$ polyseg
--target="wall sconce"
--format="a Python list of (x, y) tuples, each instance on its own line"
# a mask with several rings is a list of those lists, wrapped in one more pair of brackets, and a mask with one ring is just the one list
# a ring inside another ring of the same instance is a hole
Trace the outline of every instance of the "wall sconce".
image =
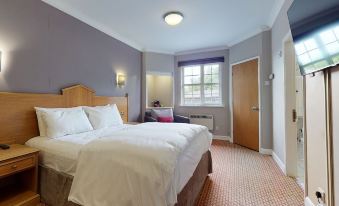
[(117, 86), (121, 88), (121, 87), (125, 86), (126, 80), (126, 79), (125, 75), (121, 74), (117, 74), (117, 79), (116, 80)]
[(0, 50), (0, 73), (2, 69), (2, 52)]

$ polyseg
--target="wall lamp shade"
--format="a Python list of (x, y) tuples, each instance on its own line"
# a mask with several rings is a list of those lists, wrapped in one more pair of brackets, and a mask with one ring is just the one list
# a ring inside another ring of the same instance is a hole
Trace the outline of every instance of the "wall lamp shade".
[(0, 73), (2, 70), (2, 52), (0, 50)]
[(182, 21), (184, 17), (182, 13), (178, 12), (169, 12), (167, 13), (163, 16), (164, 20), (168, 25), (173, 26), (177, 25), (182, 22)]
[(117, 78), (116, 82), (117, 80), (117, 85), (118, 87), (122, 87), (125, 86), (126, 82), (126, 76), (122, 74), (117, 74)]

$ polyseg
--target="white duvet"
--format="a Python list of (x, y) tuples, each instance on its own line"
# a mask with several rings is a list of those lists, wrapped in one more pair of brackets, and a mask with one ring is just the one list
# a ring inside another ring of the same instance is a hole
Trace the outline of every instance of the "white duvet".
[(178, 158), (195, 138), (203, 138), (204, 145), (210, 145), (212, 136), (206, 127), (196, 125), (184, 124), (178, 124), (149, 123), (125, 128), (117, 131), (112, 134), (94, 140), (83, 146), (79, 153), (77, 166), (72, 185), (69, 197), (70, 201), (86, 206), (111, 206), (115, 205), (120, 206), (160, 206), (175, 205), (180, 187), (178, 181), (174, 180), (175, 176)]

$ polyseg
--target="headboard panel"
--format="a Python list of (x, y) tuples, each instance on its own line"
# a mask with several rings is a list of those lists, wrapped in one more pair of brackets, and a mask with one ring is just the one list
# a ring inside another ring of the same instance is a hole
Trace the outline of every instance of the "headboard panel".
[(32, 137), (38, 136), (39, 133), (38, 128), (37, 120), (34, 107), (43, 107), (50, 108), (84, 106), (98, 106), (110, 104), (117, 104), (123, 120), (126, 122), (128, 121), (128, 96), (122, 97), (112, 97), (96, 96), (94, 91), (82, 85), (78, 85), (63, 89), (61, 95), (47, 94), (14, 93), (0, 92), (0, 143), (9, 144), (17, 143), (19, 144), (23, 144)]

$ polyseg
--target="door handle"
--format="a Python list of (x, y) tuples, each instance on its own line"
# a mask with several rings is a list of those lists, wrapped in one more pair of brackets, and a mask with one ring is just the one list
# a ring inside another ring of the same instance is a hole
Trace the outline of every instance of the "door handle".
[(254, 106), (250, 109), (253, 111), (259, 111), (259, 107)]
[(296, 109), (293, 109), (292, 112), (292, 121), (295, 122), (297, 121), (297, 113)]

